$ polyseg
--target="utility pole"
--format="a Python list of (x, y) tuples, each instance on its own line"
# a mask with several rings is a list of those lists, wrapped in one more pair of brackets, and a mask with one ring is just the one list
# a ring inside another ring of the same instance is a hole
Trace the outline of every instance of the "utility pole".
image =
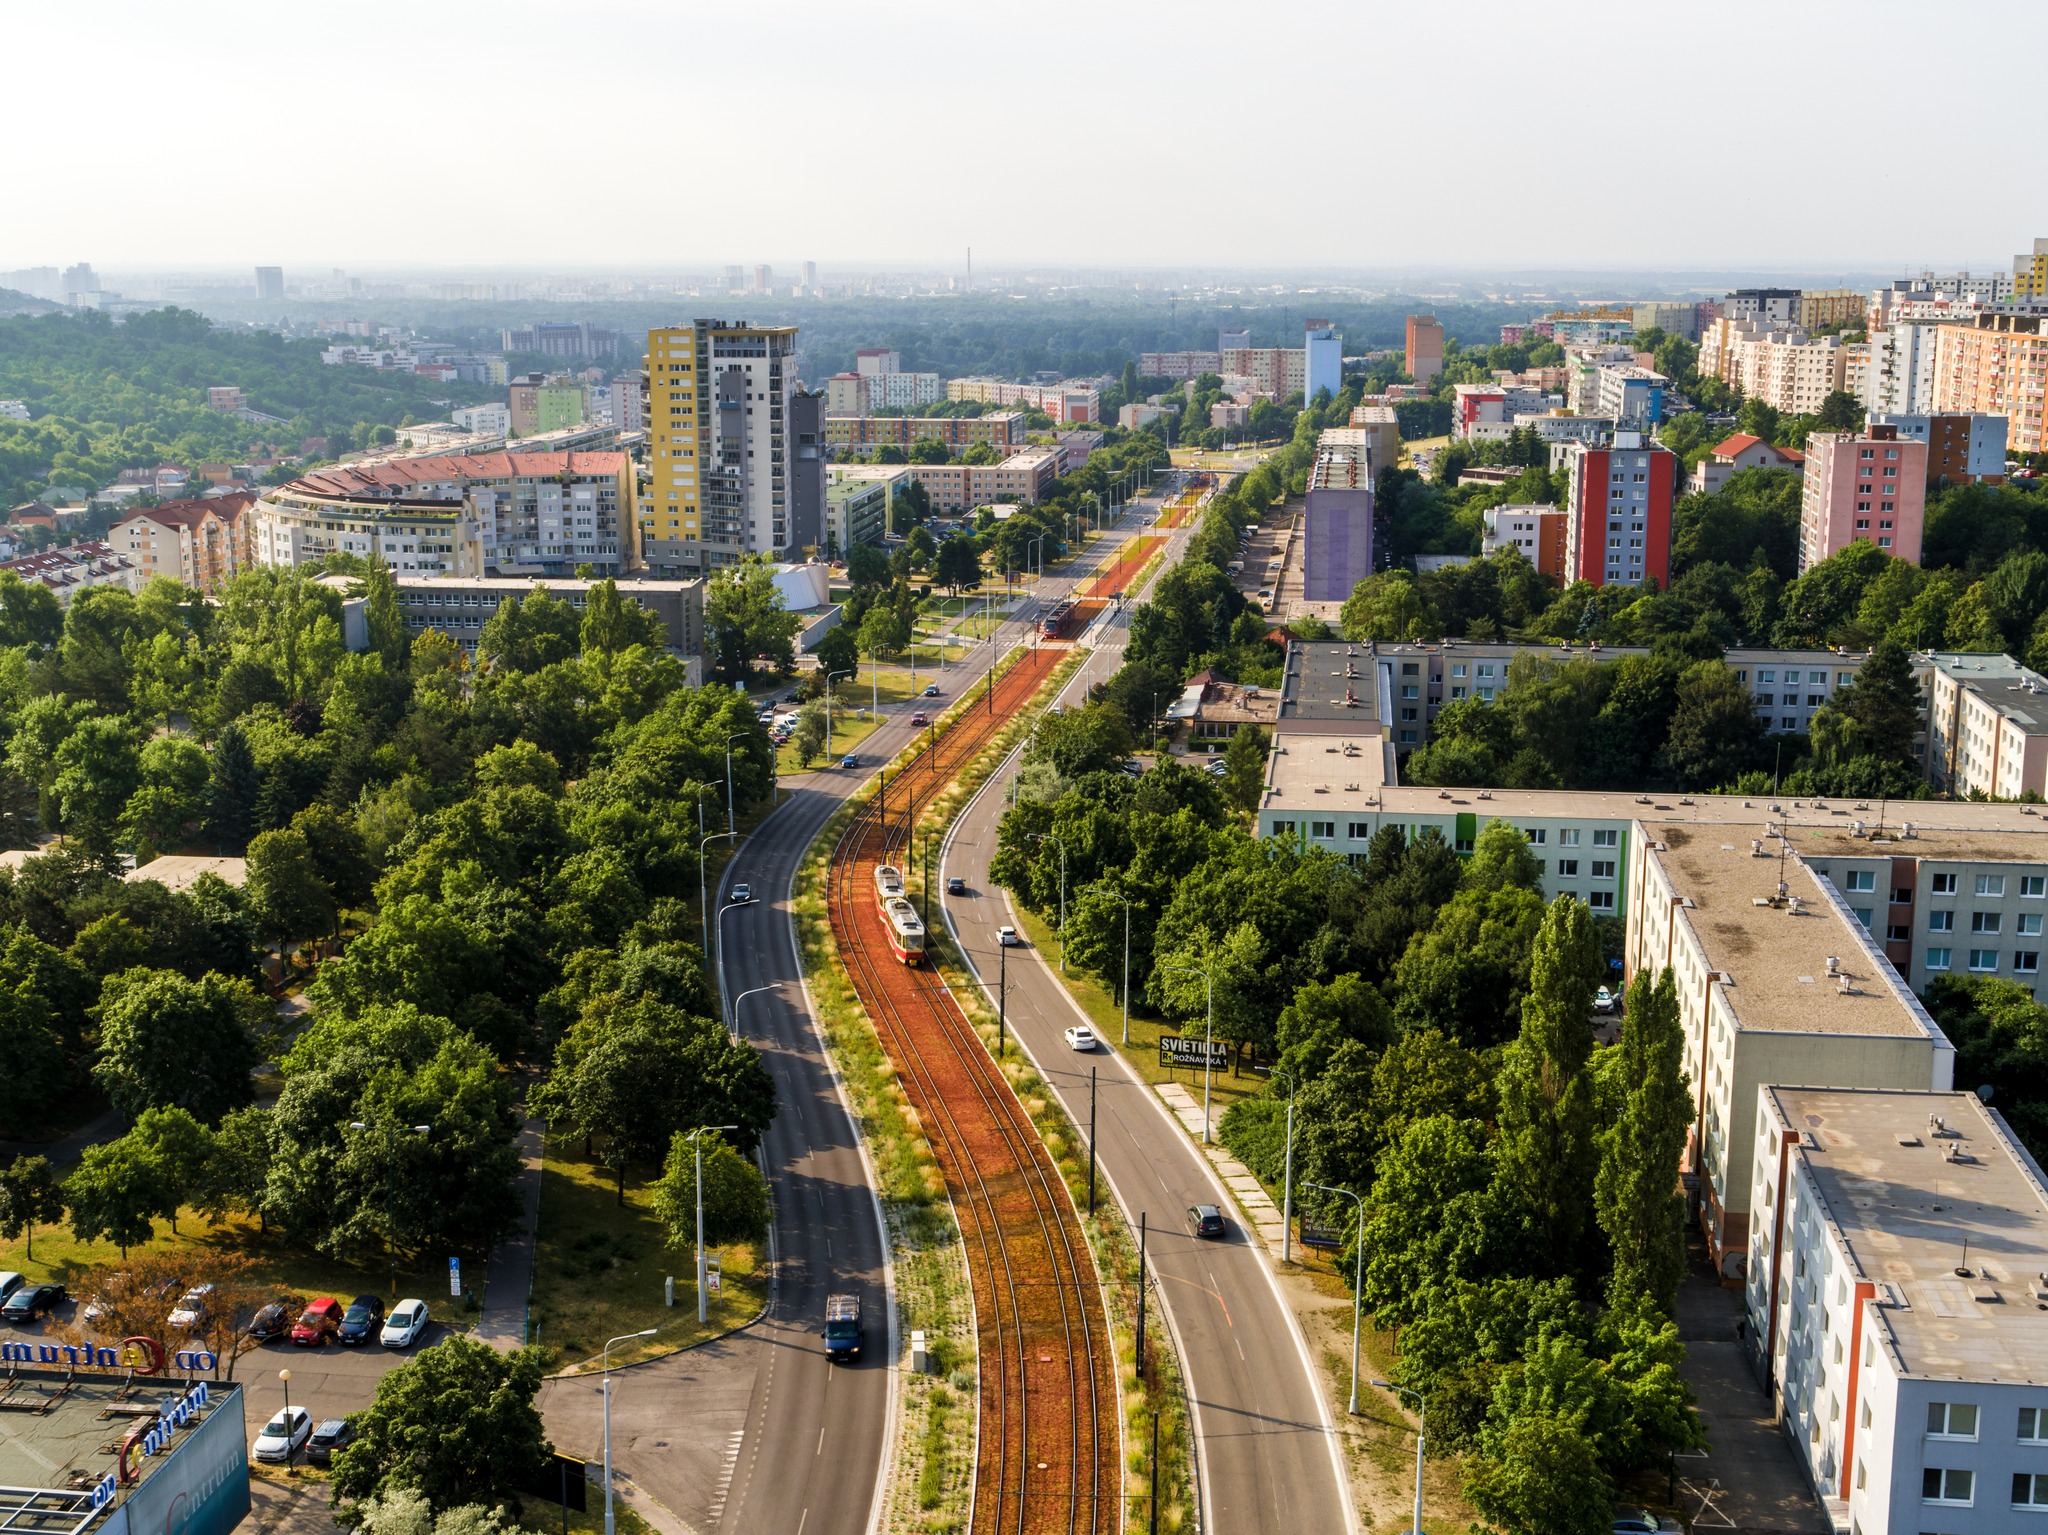
[(1097, 1128), (1097, 1069), (1091, 1065), (1090, 1076), (1089, 1168), (1088, 1201), (1088, 1214), (1092, 1217), (1095, 1212), (1097, 1177), (1096, 1134)]
[(1140, 1240), (1138, 1252), (1137, 1315), (1134, 1358), (1136, 1370), (1141, 1381), (1144, 1375), (1145, 1311), (1146, 1292), (1145, 1271), (1147, 1224), (1147, 1213), (1141, 1210), (1140, 1229)]

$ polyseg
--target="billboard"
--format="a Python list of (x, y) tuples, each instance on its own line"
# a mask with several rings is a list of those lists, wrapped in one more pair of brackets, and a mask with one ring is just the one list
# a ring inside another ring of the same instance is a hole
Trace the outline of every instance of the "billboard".
[[(1205, 1040), (1196, 1038), (1162, 1034), (1159, 1038), (1160, 1064), (1166, 1067), (1186, 1067), (1199, 1069), (1204, 1066)], [(1211, 1069), (1227, 1068), (1231, 1064), (1233, 1045), (1227, 1041), (1207, 1042), (1207, 1063)]]
[(151, 1474), (131, 1493), (118, 1511), (127, 1526), (118, 1535), (228, 1535), (251, 1510), (244, 1397), (239, 1387), (218, 1391), (199, 1425), (158, 1462)]

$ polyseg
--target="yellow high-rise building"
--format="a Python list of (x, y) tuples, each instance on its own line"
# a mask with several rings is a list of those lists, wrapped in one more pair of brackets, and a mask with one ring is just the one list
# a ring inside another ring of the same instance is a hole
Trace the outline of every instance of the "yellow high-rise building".
[(2031, 254), (2016, 255), (2014, 263), (2014, 297), (2048, 297), (2048, 238), (2035, 238)]
[(708, 347), (702, 344), (699, 326), (674, 326), (648, 332), (646, 420), (649, 437), (650, 492), (641, 516), (646, 545), (698, 544), (701, 537), (701, 500), (700, 461), (709, 439), (708, 378)]

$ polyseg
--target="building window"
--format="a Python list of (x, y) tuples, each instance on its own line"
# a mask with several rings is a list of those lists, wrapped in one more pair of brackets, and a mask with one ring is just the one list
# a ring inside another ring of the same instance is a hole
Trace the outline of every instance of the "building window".
[(1926, 952), (1925, 968), (1929, 971), (1946, 972), (1950, 970), (1952, 951), (1949, 947), (1929, 947)]
[(2048, 889), (2048, 877), (2040, 876), (2021, 876), (2019, 895), (2026, 899), (2041, 899), (2044, 895), (2044, 889)]
[(1560, 829), (1558, 839), (1560, 846), (1577, 847), (1580, 841), (1580, 831), (1575, 828)]
[(2012, 1477), (2012, 1505), (2017, 1509), (2048, 1508), (2048, 1475), (2040, 1474), (2018, 1473)]
[(1969, 969), (1973, 972), (1984, 973), (1995, 972), (1999, 966), (1998, 950), (1982, 949), (1970, 949), (1969, 954)]
[(2001, 875), (1992, 875), (1980, 874), (1975, 877), (1975, 894), (1979, 896), (2003, 897), (2005, 893), (2005, 877)]
[(1594, 860), (1591, 864), (1590, 876), (1595, 879), (1613, 879), (1615, 875), (1615, 862), (1611, 860)]
[(1894, 887), (1890, 898), (1893, 905), (1908, 905), (1912, 903), (1913, 892), (1911, 887)]
[(2018, 1410), (2018, 1439), (2024, 1443), (2048, 1443), (2048, 1408), (2038, 1407), (2024, 1407)]
[(1590, 893), (1588, 900), (1589, 907), (1596, 911), (1609, 911), (1613, 910), (1615, 903), (1614, 893), (1610, 891), (1595, 891)]
[(2040, 936), (2043, 930), (2043, 918), (2041, 913), (2022, 913), (2016, 917), (2016, 932), (2022, 936)]
[(1974, 1474), (1971, 1470), (1952, 1468), (1926, 1468), (1923, 1472), (1923, 1502), (1942, 1503), (1957, 1506), (1970, 1506), (1973, 1501)]
[(1310, 836), (1316, 838), (1335, 838), (1335, 823), (1331, 821), (1311, 821), (1310, 826)]
[(1373, 834), (1373, 829), (1370, 823), (1359, 821), (1348, 822), (1347, 831), (1349, 839), (1357, 841), (1364, 841), (1369, 840)]
[(1867, 931), (1872, 929), (1874, 912), (1871, 908), (1854, 908), (1853, 913)]
[(1593, 847), (1614, 848), (1618, 846), (1618, 829), (1596, 829), (1593, 833)]
[(1952, 873), (1936, 873), (1931, 876), (1931, 893), (1937, 895), (1952, 895), (1956, 893), (1958, 876)]
[(2032, 974), (2039, 972), (2039, 951), (2022, 951), (2015, 952), (2014, 967), (2015, 973)]
[(2001, 914), (1996, 912), (1973, 912), (1971, 916), (1971, 931), (1975, 934), (1998, 934), (2001, 929)]
[(1887, 924), (1886, 942), (1901, 943), (1910, 941), (1910, 926), (1905, 924)]
[(1976, 1440), (1978, 1431), (1978, 1407), (1974, 1404), (1930, 1402), (1927, 1409), (1927, 1436), (1935, 1438)]
[(1403, 684), (1400, 697), (1411, 700), (1419, 698), (1419, 686), (1415, 684)]
[(1535, 845), (1545, 845), (1547, 838), (1547, 829), (1536, 828), (1532, 829), (1525, 829), (1525, 836), (1528, 842)]
[(1289, 820), (1284, 821), (1275, 821), (1272, 826), (1273, 835), (1292, 836), (1296, 829), (1296, 822)]
[(1558, 864), (1557, 870), (1559, 877), (1574, 878), (1578, 876), (1578, 861), (1574, 859), (1568, 860), (1561, 859)]
[(1868, 893), (1874, 891), (1875, 872), (1870, 870), (1849, 870), (1846, 875), (1846, 891), (1853, 893)]

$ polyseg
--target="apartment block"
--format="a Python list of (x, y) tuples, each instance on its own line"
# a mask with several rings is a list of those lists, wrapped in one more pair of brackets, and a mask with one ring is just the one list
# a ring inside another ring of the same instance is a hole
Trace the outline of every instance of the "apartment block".
[(1630, 364), (1605, 366), (1597, 370), (1597, 390), (1594, 407), (1597, 414), (1621, 422), (1653, 427), (1662, 422), (1664, 415), (1664, 395), (1671, 381), (1653, 369)]
[(2033, 242), (2031, 252), (2014, 257), (2012, 290), (2016, 297), (2048, 297), (2048, 239), (2036, 237)]
[(1511, 431), (1516, 416), (1542, 414), (1562, 405), (1562, 397), (1534, 387), (1500, 384), (1484, 385), (1461, 384), (1454, 387), (1452, 435), (1468, 440), (1485, 435), (1480, 429), (1485, 426), (1498, 426)]
[(1014, 453), (995, 465), (972, 465), (959, 463), (892, 465), (924, 488), (935, 512), (954, 515), (997, 503), (1036, 504), (1051, 487), (1060, 472), (1061, 456), (1057, 450), (1033, 448)]
[(860, 544), (879, 546), (884, 542), (894, 485), (910, 480), (909, 470), (902, 466), (833, 465), (828, 466), (825, 492), (824, 549), (828, 559), (844, 560), (851, 549)]
[[(472, 651), (484, 625), (506, 599), (520, 600), (537, 588), (581, 611), (596, 580), (570, 577), (422, 577), (401, 575), (395, 578), (399, 608), (413, 636), (431, 629), (447, 634)], [(701, 656), (703, 649), (703, 579), (674, 580), (630, 578), (616, 581), (617, 592), (660, 618), (669, 648), (685, 658)], [(346, 587), (349, 578), (324, 578)]]
[(1804, 470), (1805, 454), (1798, 450), (1778, 447), (1750, 434), (1736, 433), (1717, 444), (1695, 468), (1688, 487), (1694, 494), (1716, 494), (1735, 473), (1754, 468), (1775, 468), (1800, 473)]
[(646, 431), (648, 379), (644, 372), (630, 371), (612, 379), (605, 389), (610, 425), (622, 432), (642, 432)]
[(1222, 353), (1213, 351), (1183, 351), (1179, 352), (1149, 352), (1139, 354), (1138, 363), (1141, 378), (1164, 379), (1175, 382), (1198, 378), (1205, 373), (1221, 374), (1223, 370)]
[(1502, 505), (1484, 513), (1485, 524), (1482, 536), (1482, 557), (1490, 556), (1502, 548), (1517, 548), (1540, 573), (1561, 579), (1565, 560), (1567, 514), (1553, 505)]
[(1861, 397), (1870, 416), (1925, 413), (1933, 410), (1937, 341), (1941, 324), (1935, 319), (1900, 319), (1887, 326), (1873, 328), (1870, 333), (1870, 360)]
[(1943, 652), (1931, 655), (1927, 775), (1934, 787), (1954, 795), (2015, 799), (2030, 793), (2048, 798), (2048, 679), (2006, 655)]
[(1343, 389), (1342, 337), (1328, 320), (1309, 319), (1305, 323), (1303, 354), (1304, 377), (1302, 386), (1305, 399), (1311, 401), (1324, 392), (1333, 397)]
[(1303, 519), (1303, 599), (1310, 602), (1344, 602), (1373, 569), (1374, 482), (1378, 466), (1372, 457), (1376, 435), (1370, 428), (1328, 428), (1321, 433), (1306, 490)]
[(1795, 289), (1779, 288), (1749, 288), (1734, 290), (1723, 302), (1723, 316), (1731, 320), (1764, 322), (1768, 325), (1789, 326), (1799, 324), (1800, 291)]
[(988, 412), (979, 417), (824, 416), (825, 443), (831, 448), (868, 450), (878, 446), (908, 447), (917, 441), (938, 441), (955, 453), (980, 443), (1003, 449), (1020, 449), (1026, 445), (1025, 417), (1019, 412)]
[(821, 545), (824, 493), (824, 397), (804, 391), (796, 377), (797, 329), (700, 318), (690, 325), (651, 330), (648, 339), (649, 500), (639, 522), (643, 555), (648, 565), (665, 570), (710, 570), (756, 552), (782, 559)]
[(450, 414), (451, 421), (465, 432), (502, 437), (510, 436), (511, 428), (511, 412), (509, 406), (501, 403), (487, 403), (479, 405), (454, 408)]
[(2048, 1181), (2001, 1116), (1971, 1092), (1772, 1086), (1759, 1091), (1751, 1130), (1753, 1177), (1744, 1341), (1795, 1453), (1838, 1528), (1861, 1532), (2003, 1532), (2030, 1529), (2048, 1515), (2048, 1259)]
[(1798, 327), (1725, 316), (1706, 329), (1701, 344), (1699, 371), (1787, 413), (1816, 414), (1830, 393), (1844, 388), (1848, 378), (1848, 350), (1833, 336), (1814, 338)]
[(1634, 310), (1628, 306), (1598, 306), (1583, 310), (1554, 312), (1543, 322), (1551, 339), (1564, 346), (1596, 345), (1631, 341), (1635, 332)]
[(1831, 325), (1862, 329), (1865, 321), (1867, 296), (1863, 291), (1854, 289), (1829, 289), (1825, 290), (1802, 290), (1799, 295), (1796, 322), (1810, 331)]
[(239, 492), (223, 496), (173, 501), (138, 510), (112, 525), (105, 542), (137, 571), (139, 585), (160, 574), (211, 596), (217, 596), (230, 579), (254, 565), (251, 507), (258, 498), (253, 492)]
[(1419, 384), (1427, 384), (1442, 373), (1445, 333), (1442, 324), (1432, 316), (1408, 316), (1406, 320), (1404, 357), (1404, 370)]
[(105, 541), (81, 541), (64, 547), (0, 562), (0, 568), (18, 576), (25, 584), (41, 586), (54, 596), (60, 608), (67, 608), (79, 593), (101, 586), (115, 586), (132, 593), (140, 590), (146, 579), (140, 567)]
[(1353, 429), (1364, 429), (1369, 433), (1368, 446), (1376, 466), (1389, 467), (1398, 464), (1400, 456), (1400, 436), (1397, 416), (1393, 407), (1385, 404), (1360, 404), (1351, 410), (1347, 424)]
[(1639, 333), (1654, 328), (1673, 336), (1697, 341), (1699, 333), (1698, 307), (1692, 302), (1649, 302), (1634, 304), (1631, 313), (1634, 332)]
[(1981, 312), (1971, 324), (1942, 325), (1937, 336), (1933, 409), (1944, 413), (1994, 415), (2008, 418), (2010, 450), (2027, 455), (2048, 451), (2048, 337), (2041, 314)]
[(1815, 432), (1809, 436), (1802, 484), (1799, 565), (1802, 573), (1861, 538), (1896, 557), (1918, 564), (1925, 504), (1928, 444), (1902, 436), (1894, 425), (1871, 425), (1863, 432)]
[(945, 397), (943, 381), (938, 373), (894, 371), (882, 374), (866, 376), (863, 381), (865, 393), (864, 410), (901, 409), (915, 409), (939, 403)]
[(1568, 475), (1566, 580), (1586, 580), (1595, 585), (1655, 583), (1661, 588), (1668, 583), (1671, 518), (1677, 461), (1671, 451), (1653, 446), (1641, 433), (1616, 430), (1608, 447), (1572, 443), (1563, 447)]
[(2002, 483), (2005, 477), (2008, 424), (2004, 417), (1991, 415), (1871, 413), (1870, 424), (1894, 427), (1901, 438), (1924, 443), (1927, 448), (1926, 472), (1928, 489), (1964, 483)]
[(1025, 384), (986, 378), (960, 378), (946, 382), (946, 399), (1003, 406), (1023, 406), (1050, 416), (1056, 423), (1083, 424), (1100, 420), (1100, 392), (1097, 384), (1083, 380)]

